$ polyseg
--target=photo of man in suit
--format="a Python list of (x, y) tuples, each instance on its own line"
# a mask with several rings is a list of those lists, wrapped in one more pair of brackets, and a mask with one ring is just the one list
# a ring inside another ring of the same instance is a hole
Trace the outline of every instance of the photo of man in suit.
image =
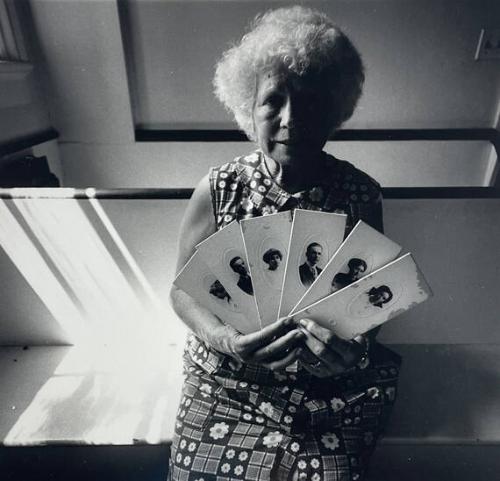
[(307, 246), (306, 253), (306, 261), (299, 268), (299, 273), (301, 282), (304, 286), (309, 287), (315, 280), (321, 272), (323, 270), (316, 265), (320, 262), (322, 256), (323, 250), (322, 246), (318, 242), (313, 242)]
[(239, 275), (237, 286), (246, 293), (253, 296), (253, 287), (251, 278), (247, 270), (244, 260), (240, 256), (235, 256), (229, 263), (232, 270)]

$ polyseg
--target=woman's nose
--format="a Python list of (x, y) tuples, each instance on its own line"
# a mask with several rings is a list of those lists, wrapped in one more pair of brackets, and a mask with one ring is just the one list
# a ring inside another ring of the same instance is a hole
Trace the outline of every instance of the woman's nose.
[(290, 129), (295, 127), (296, 121), (295, 114), (295, 110), (293, 104), (292, 99), (288, 96), (282, 106), (280, 114), (280, 127), (286, 128)]

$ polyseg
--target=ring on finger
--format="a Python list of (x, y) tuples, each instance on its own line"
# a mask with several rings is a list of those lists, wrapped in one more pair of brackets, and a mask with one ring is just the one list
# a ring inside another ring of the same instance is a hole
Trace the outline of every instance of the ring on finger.
[(322, 367), (323, 366), (323, 362), (320, 360), (317, 361), (317, 362), (310, 364), (309, 364), (311, 368), (316, 369), (318, 369)]

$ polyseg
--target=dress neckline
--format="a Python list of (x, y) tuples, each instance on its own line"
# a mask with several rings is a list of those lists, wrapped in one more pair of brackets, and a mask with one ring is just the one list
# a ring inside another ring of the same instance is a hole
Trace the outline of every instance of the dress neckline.
[(325, 173), (322, 177), (323, 181), (317, 182), (314, 183), (307, 188), (292, 193), (286, 189), (281, 185), (282, 169), (277, 162), (279, 169), (278, 173), (274, 175), (270, 172), (266, 158), (267, 157), (261, 149), (260, 149), (255, 152), (259, 155), (259, 169), (274, 185), (277, 188), (288, 197), (301, 198), (315, 189), (326, 186), (325, 180), (328, 176), (327, 172), (332, 168), (328, 164), (328, 162), (337, 162), (337, 159), (333, 156), (322, 151), (321, 160), (321, 170)]

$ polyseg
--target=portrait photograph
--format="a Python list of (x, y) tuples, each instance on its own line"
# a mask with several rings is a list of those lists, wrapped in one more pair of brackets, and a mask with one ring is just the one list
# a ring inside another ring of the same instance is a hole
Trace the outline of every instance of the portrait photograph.
[(240, 309), (223, 285), (203, 260), (197, 251), (174, 279), (174, 284), (189, 294), (202, 305), (218, 316), (221, 320), (242, 332), (248, 333), (256, 331), (260, 329), (260, 323), (248, 319)]
[(232, 222), (197, 245), (197, 250), (199, 254), (226, 290), (241, 312), (251, 321), (252, 325), (260, 325), (260, 320), (254, 293), (255, 284), (251, 275), (241, 228), (239, 222)]
[(314, 287), (306, 292), (293, 309), (292, 313), (297, 312), (358, 280), (395, 259), (401, 251), (401, 246), (363, 221), (359, 221), (326, 264)]
[(312, 286), (322, 273), (330, 258), (336, 251), (343, 241), (346, 217), (342, 214), (309, 211), (297, 209), (295, 210), (290, 239), (290, 247), (286, 264), (286, 269), (279, 313), (280, 317), (288, 315), (307, 290)]
[(0, 0), (0, 481), (499, 481), (500, 473), (500, 0)]
[(366, 272), (368, 268), (366, 261), (357, 257), (349, 259), (347, 266), (347, 271), (345, 272), (342, 271), (338, 273), (333, 277), (331, 287), (331, 291), (332, 293), (345, 287), (360, 279)]
[(412, 255), (408, 253), (344, 288), (326, 297), (296, 314), (295, 316), (306, 315), (311, 316), (324, 327), (332, 329), (335, 334), (344, 339), (351, 339), (383, 323), (423, 302), (432, 296), (432, 292), (426, 280), (413, 259)]
[(251, 274), (261, 324), (263, 327), (275, 321), (278, 317), (279, 305), (285, 272), (292, 222), (292, 213), (288, 211), (242, 220), (240, 223)]

